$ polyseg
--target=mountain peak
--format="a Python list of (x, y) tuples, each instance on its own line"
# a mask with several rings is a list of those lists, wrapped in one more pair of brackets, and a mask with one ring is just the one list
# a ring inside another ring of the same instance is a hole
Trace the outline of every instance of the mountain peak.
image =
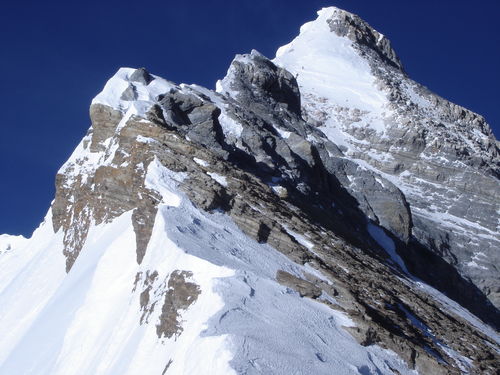
[(323, 11), (328, 15), (327, 22), (331, 31), (342, 37), (346, 37), (358, 46), (362, 50), (374, 51), (385, 62), (403, 71), (403, 66), (396, 53), (393, 49), (389, 40), (382, 34), (373, 28), (365, 21), (355, 14), (336, 8), (325, 8), (317, 13), (321, 15)]
[(333, 7), (320, 10), (317, 20), (303, 25), (299, 36), (279, 50), (273, 61), (256, 51), (236, 56), (215, 92), (196, 85), (175, 84), (143, 69), (120, 68), (93, 100), (90, 109), (91, 128), (56, 176), (56, 196), (44, 222), (30, 240), (0, 235), (0, 374), (28, 374), (36, 367), (38, 374), (132, 374), (348, 373), (413, 374), (497, 373), (499, 335), (475, 316), (496, 327), (500, 326), (498, 281), (499, 241), (497, 232), (499, 192), (497, 148), (484, 119), (429, 92), (406, 76), (386, 39), (356, 16)]
[[(352, 48), (362, 55), (370, 59), (381, 61), (403, 72), (403, 68), (402, 64), (394, 50), (392, 49), (390, 41), (382, 34), (373, 28), (365, 21), (355, 14), (345, 11), (335, 7), (329, 7), (321, 9), (317, 12), (318, 16), (316, 20), (304, 24), (300, 29), (300, 34), (296, 39), (304, 39), (309, 43), (310, 53), (318, 52), (317, 49), (320, 45), (324, 53), (333, 53), (337, 52), (339, 48), (344, 49), (346, 48), (345, 40), (333, 38), (330, 34), (349, 40)], [(289, 51), (289, 45), (279, 48), (275, 56), (278, 57)]]

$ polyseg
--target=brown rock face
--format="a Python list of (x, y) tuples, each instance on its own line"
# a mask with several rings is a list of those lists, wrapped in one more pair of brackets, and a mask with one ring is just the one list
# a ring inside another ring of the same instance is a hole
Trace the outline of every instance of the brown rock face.
[(276, 278), (279, 283), (292, 289), (297, 291), (301, 297), (318, 298), (322, 294), (322, 290), (311, 282), (301, 279), (285, 271), (279, 270), (277, 273)]
[(195, 302), (201, 292), (198, 285), (187, 280), (193, 275), (190, 271), (183, 271), (175, 270), (170, 276), (168, 283), (168, 289), (166, 292), (159, 323), (156, 327), (158, 338), (165, 337), (169, 338), (175, 335), (180, 335), (183, 330), (180, 318), (181, 316), (180, 311), (187, 310), (189, 306)]
[(102, 143), (106, 140), (114, 136), (117, 125), (123, 117), (123, 113), (112, 108), (101, 104), (95, 104), (90, 107), (90, 117), (92, 121), (92, 136), (90, 148), (91, 152), (106, 151)]
[[(93, 104), (91, 110), (92, 129), (82, 144), (88, 152), (67, 165), (64, 171), (56, 176), (56, 196), (53, 205), (53, 221), (55, 232), (62, 228), (64, 234), (65, 254), (67, 258), (66, 270), (70, 270), (85, 242), (90, 225), (108, 222), (127, 211), (133, 210), (133, 224), (136, 235), (137, 249), (137, 262), (141, 262), (146, 250), (156, 213), (156, 208), (161, 199), (158, 193), (145, 187), (145, 178), (148, 165), (154, 157), (154, 150), (146, 144), (137, 141), (137, 136), (159, 136), (164, 131), (153, 123), (145, 123), (140, 119), (131, 117), (117, 133), (116, 128), (121, 118), (120, 113), (100, 104)], [(91, 156), (99, 160), (91, 171), (81, 167), (89, 163)], [(112, 147), (116, 147), (116, 152), (112, 153)]]

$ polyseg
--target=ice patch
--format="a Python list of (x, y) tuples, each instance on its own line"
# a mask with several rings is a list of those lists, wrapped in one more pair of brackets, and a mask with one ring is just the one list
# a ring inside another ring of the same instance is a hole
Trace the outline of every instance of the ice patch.
[(275, 127), (276, 132), (277, 131), (281, 138), (286, 139), (288, 139), (290, 137), (291, 133), (290, 131), (286, 131), (281, 129), (277, 127)]
[(241, 137), (241, 134), (243, 130), (243, 126), (232, 118), (222, 111), (218, 119), (221, 126), (224, 134), (227, 138), (227, 136), (232, 136), (237, 138)]
[(193, 160), (199, 165), (204, 167), (208, 167), (210, 164), (206, 161), (205, 160), (194, 157)]
[(395, 245), (392, 239), (385, 233), (383, 229), (377, 226), (372, 223), (367, 223), (367, 229), (369, 233), (373, 238), (388, 254), (394, 263), (398, 265), (405, 273), (409, 274), (404, 262), (398, 254), (397, 254)]
[(302, 245), (311, 250), (314, 248), (314, 244), (305, 237), (305, 236), (293, 231), (286, 226), (284, 224), (283, 226), (288, 233), (289, 234), (294, 237), (297, 242)]
[(273, 191), (277, 196), (281, 197), (285, 196), (288, 192), (286, 188), (282, 186), (272, 184), (274, 185), (270, 185), (270, 186)]
[(208, 175), (222, 186), (227, 187), (228, 185), (226, 177), (214, 172), (207, 172)]

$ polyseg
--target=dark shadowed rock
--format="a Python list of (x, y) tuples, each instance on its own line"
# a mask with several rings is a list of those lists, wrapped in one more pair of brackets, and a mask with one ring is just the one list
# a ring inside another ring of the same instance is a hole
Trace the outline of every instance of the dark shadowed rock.
[(137, 69), (130, 75), (129, 80), (132, 82), (137, 82), (142, 84), (147, 85), (154, 79), (145, 68), (141, 68)]

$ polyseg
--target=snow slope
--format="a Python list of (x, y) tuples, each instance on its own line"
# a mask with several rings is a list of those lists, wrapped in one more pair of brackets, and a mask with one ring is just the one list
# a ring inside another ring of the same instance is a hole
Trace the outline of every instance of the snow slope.
[[(362, 347), (341, 327), (353, 325), (348, 317), (316, 301), (300, 297), (297, 293), (276, 283), (275, 272), (280, 269), (300, 276), (307, 269), (293, 263), (268, 245), (259, 244), (245, 236), (228, 217), (221, 213), (210, 214), (197, 210), (175, 187), (175, 182), (157, 163), (151, 163), (147, 180), (163, 197), (146, 255), (141, 265), (136, 263), (135, 244), (130, 212), (125, 213), (110, 223), (91, 227), (87, 241), (71, 271), (65, 274), (61, 233), (53, 233), (49, 213), (44, 223), (22, 247), (0, 255), (1, 270), (13, 270), (10, 275), (2, 275), (0, 299), (0, 374), (160, 374), (169, 364), (167, 373), (182, 374), (280, 373), (357, 374), (361, 371), (384, 373), (395, 367), (403, 374), (413, 373), (395, 354), (376, 346)], [(201, 289), (200, 297), (190, 308), (182, 313), (182, 333), (171, 338), (158, 338), (155, 329), (161, 311), (160, 304), (165, 281), (174, 270), (192, 271), (192, 279)], [(138, 273), (157, 271), (158, 276), (152, 286), (157, 303), (146, 322), (141, 323), (140, 282), (133, 285)]]

